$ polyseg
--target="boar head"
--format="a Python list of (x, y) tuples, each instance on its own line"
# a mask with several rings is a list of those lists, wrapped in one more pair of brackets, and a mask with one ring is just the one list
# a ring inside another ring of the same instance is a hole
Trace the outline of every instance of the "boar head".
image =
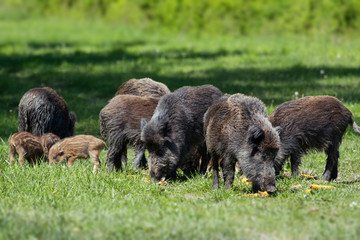
[(242, 159), (245, 161), (239, 162), (242, 169), (247, 178), (249, 178), (252, 182), (254, 191), (266, 191), (271, 193), (276, 191), (275, 182), (275, 175), (274, 160), (276, 156), (279, 149), (280, 142), (279, 135), (277, 129), (268, 126), (264, 126), (263, 128), (253, 125), (248, 130), (248, 134), (245, 155)]
[(141, 139), (144, 143), (149, 152), (150, 177), (154, 181), (159, 181), (165, 179), (176, 178), (176, 171), (178, 163), (178, 157), (176, 144), (173, 141), (170, 136), (171, 131), (167, 123), (168, 122), (160, 122), (155, 119), (147, 123), (145, 119), (142, 119), (141, 124), (142, 131), (141, 134)]

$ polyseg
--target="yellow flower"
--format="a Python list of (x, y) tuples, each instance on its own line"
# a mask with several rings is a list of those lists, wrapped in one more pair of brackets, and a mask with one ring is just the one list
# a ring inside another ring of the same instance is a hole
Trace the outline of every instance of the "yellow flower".
[(251, 184), (253, 183), (247, 178), (242, 178), (241, 181), (242, 183)]
[(323, 189), (331, 189), (331, 186), (319, 185), (310, 185), (310, 188), (314, 190)]

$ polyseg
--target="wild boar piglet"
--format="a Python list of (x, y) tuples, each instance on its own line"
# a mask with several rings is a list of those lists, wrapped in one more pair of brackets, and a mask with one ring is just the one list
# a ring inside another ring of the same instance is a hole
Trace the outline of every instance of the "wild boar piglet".
[(67, 160), (68, 162), (68, 166), (71, 167), (76, 159), (80, 158), (85, 159), (91, 158), (93, 162), (94, 166), (94, 171), (101, 169), (101, 163), (99, 157), (100, 152), (106, 145), (104, 141), (100, 139), (90, 135), (75, 135), (77, 136), (70, 137), (63, 139), (52, 146), (49, 151), (49, 163), (58, 163)]
[(49, 150), (56, 142), (60, 141), (60, 137), (52, 133), (46, 133), (42, 135), (41, 135), (40, 139), (40, 143), (41, 143), (43, 150), (44, 154), (48, 159)]
[(40, 141), (39, 137), (32, 134), (28, 132), (20, 132), (12, 135), (9, 140), (9, 145), (10, 165), (11, 163), (12, 165), (15, 160), (16, 154), (19, 156), (19, 160), (22, 166), (24, 164), (24, 160), (26, 160), (30, 163), (35, 163), (37, 158), (38, 159), (43, 156), (43, 149), (40, 143)]

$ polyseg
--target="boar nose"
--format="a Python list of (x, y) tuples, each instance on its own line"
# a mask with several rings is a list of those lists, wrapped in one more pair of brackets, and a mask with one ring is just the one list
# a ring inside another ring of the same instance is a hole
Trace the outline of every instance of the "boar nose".
[(274, 186), (266, 186), (265, 189), (269, 194), (276, 192), (276, 187)]

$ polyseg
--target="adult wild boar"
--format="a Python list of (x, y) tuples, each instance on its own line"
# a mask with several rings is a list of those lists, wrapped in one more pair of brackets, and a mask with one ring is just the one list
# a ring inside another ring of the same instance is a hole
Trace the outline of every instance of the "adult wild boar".
[[(161, 98), (150, 121), (142, 120), (142, 125), (141, 140), (145, 143), (149, 153), (150, 175), (153, 180), (158, 181), (164, 178), (175, 178), (177, 168), (181, 169), (189, 158), (189, 154), (194, 151), (194, 148), (200, 148), (204, 147), (203, 123), (203, 115), (212, 103), (222, 96), (221, 91), (215, 87), (210, 85), (204, 85), (195, 87), (182, 87), (172, 93), (166, 95)], [(206, 155), (202, 159), (202, 164), (205, 169), (207, 164)]]
[(10, 165), (11, 163), (12, 165), (15, 160), (16, 154), (18, 154), (21, 165), (23, 165), (25, 159), (30, 163), (35, 163), (37, 158), (38, 159), (43, 156), (43, 151), (42, 146), (41, 146), (39, 137), (32, 134), (28, 132), (20, 132), (12, 135), (9, 140), (9, 145)]
[(68, 166), (71, 167), (76, 159), (81, 158), (86, 159), (91, 158), (93, 162), (94, 166), (94, 171), (101, 168), (101, 163), (99, 157), (100, 152), (106, 145), (104, 141), (93, 136), (89, 135), (75, 135), (77, 136), (70, 137), (63, 139), (52, 146), (49, 151), (49, 163), (56, 163), (61, 162), (68, 159)]
[(109, 102), (101, 111), (99, 115), (100, 121), (100, 131), (103, 138), (108, 140), (109, 145), (109, 149), (107, 153), (107, 164), (110, 172), (115, 166), (115, 170), (118, 170), (122, 168), (122, 162), (125, 166), (127, 162), (127, 147), (131, 146), (135, 149), (136, 155), (134, 161), (134, 167), (138, 168), (141, 166), (146, 166), (145, 149), (144, 144), (140, 141), (141, 127), (141, 119), (150, 119), (158, 103), (159, 98), (143, 97), (128, 95), (117, 95), (109, 101)]
[(221, 165), (223, 173), (225, 187), (230, 188), (233, 184), (236, 163), (238, 162), (243, 174), (252, 181), (254, 191), (263, 190), (271, 193), (276, 191), (275, 182), (275, 177), (274, 160), (280, 146), (280, 138), (277, 130), (273, 128), (267, 117), (266, 107), (259, 99), (241, 94), (235, 94), (230, 96), (225, 96), (211, 106), (204, 116), (204, 130), (206, 137), (206, 144), (211, 157), (213, 172), (213, 189), (219, 189), (219, 160), (222, 159)]
[(69, 113), (66, 102), (52, 89), (47, 87), (42, 88), (33, 88), (26, 92), (21, 99), (18, 108), (19, 112), (18, 117), (19, 123), (18, 128), (19, 132), (22, 131), (32, 132), (35, 136), (40, 136), (45, 133), (51, 132), (57, 135), (61, 138), (67, 137), (73, 135), (76, 118), (74, 111)]
[(352, 125), (354, 131), (360, 134), (360, 129), (353, 120), (352, 114), (337, 98), (329, 96), (308, 96), (293, 101), (289, 101), (281, 104), (270, 114), (269, 119), (273, 126), (280, 126), (282, 130), (280, 135), (281, 143), (281, 147), (278, 155), (275, 161), (276, 172), (278, 175), (286, 159), (290, 156), (292, 176), (297, 176), (299, 166), (301, 162), (301, 157), (310, 149), (324, 150), (328, 156), (326, 166), (323, 175), (323, 179), (327, 181), (333, 180), (337, 178), (338, 170), (339, 146), (342, 140), (343, 135), (348, 125)]
[(40, 141), (41, 145), (43, 149), (43, 151), (45, 156), (48, 157), (49, 149), (57, 142), (61, 140), (58, 136), (52, 133), (46, 133), (42, 135), (41, 134)]
[(153, 80), (149, 78), (144, 78), (140, 79), (131, 79), (123, 83), (118, 89), (115, 95), (132, 95), (146, 97), (157, 97), (159, 98), (166, 94), (170, 93), (170, 91), (166, 85), (162, 83)]
[[(147, 97), (160, 98), (164, 95), (170, 93), (170, 91), (166, 85), (162, 83), (153, 80), (149, 78), (143, 78), (139, 79), (131, 79), (123, 83), (117, 90), (116, 95), (131, 95), (143, 97)], [(135, 160), (133, 164), (134, 168), (146, 167), (147, 163), (145, 156), (144, 147), (135, 147)], [(122, 157), (123, 161), (121, 162), (125, 163), (127, 162), (126, 151)]]

